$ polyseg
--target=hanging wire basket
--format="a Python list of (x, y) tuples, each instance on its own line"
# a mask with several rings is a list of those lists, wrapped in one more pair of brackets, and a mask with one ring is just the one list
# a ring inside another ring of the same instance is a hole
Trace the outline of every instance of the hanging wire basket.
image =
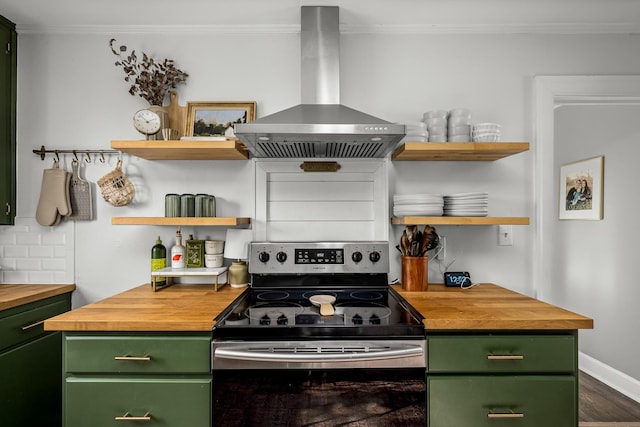
[(119, 159), (115, 169), (105, 175), (97, 181), (97, 183), (106, 202), (117, 207), (125, 206), (131, 203), (135, 195), (135, 188), (129, 179), (123, 174), (121, 169), (123, 160)]

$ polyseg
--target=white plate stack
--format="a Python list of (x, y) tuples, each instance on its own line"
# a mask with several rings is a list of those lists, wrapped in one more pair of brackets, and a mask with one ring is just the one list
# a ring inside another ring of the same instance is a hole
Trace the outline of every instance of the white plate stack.
[(458, 108), (450, 111), (448, 121), (448, 142), (470, 142), (471, 140), (472, 127), (471, 116), (471, 110), (463, 108)]
[(443, 196), (438, 194), (415, 194), (413, 195), (394, 195), (393, 200), (394, 204), (393, 209), (393, 216), (443, 216), (444, 201)]
[(488, 193), (484, 192), (475, 192), (471, 193), (462, 193), (444, 196), (444, 216), (455, 216), (460, 217), (464, 216), (475, 217), (483, 217), (488, 215)]
[(423, 122), (419, 121), (417, 122), (408, 122), (404, 123), (405, 127), (405, 136), (401, 142), (428, 142), (429, 133), (427, 129), (427, 124)]

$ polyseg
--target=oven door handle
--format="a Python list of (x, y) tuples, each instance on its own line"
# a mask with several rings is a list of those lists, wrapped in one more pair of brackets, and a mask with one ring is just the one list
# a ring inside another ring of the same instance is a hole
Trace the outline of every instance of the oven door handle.
[(353, 362), (373, 360), (381, 360), (413, 357), (423, 355), (423, 349), (419, 346), (401, 346), (396, 348), (391, 347), (384, 350), (353, 352), (338, 352), (334, 353), (318, 352), (288, 352), (266, 351), (242, 350), (223, 348), (217, 348), (214, 354), (214, 358), (218, 358), (247, 361), (295, 363), (312, 362)]

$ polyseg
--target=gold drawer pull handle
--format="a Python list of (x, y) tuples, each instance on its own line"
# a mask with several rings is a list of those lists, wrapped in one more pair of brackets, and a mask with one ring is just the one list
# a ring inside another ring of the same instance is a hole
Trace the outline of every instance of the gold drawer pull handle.
[(521, 355), (498, 355), (491, 354), (487, 355), (487, 360), (523, 360), (525, 356)]
[(127, 411), (123, 416), (115, 417), (116, 422), (117, 421), (151, 421), (151, 417), (150, 412), (145, 413), (145, 415), (140, 417), (131, 416)]
[(151, 356), (147, 355), (138, 357), (134, 356), (125, 355), (123, 356), (115, 356), (114, 359), (120, 361), (149, 361), (151, 360)]
[(36, 322), (32, 324), (25, 326), (24, 325), (21, 329), (22, 331), (26, 331), (33, 328), (43, 324), (45, 320), (41, 320), (41, 321)]
[(488, 418), (524, 418), (524, 413), (517, 413), (512, 411), (508, 412), (496, 412), (490, 411), (487, 415)]

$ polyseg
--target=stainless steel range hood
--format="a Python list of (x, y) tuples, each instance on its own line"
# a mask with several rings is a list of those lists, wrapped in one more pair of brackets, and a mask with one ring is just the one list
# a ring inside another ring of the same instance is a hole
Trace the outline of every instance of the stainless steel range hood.
[(336, 158), (376, 158), (385, 157), (405, 135), (405, 126), (388, 122), (340, 104), (339, 58), (340, 54), (339, 9), (335, 6), (302, 6), (301, 11), (301, 82), (302, 104), (251, 122), (236, 125), (235, 134), (247, 147), (254, 157), (285, 158), (321, 157)]

